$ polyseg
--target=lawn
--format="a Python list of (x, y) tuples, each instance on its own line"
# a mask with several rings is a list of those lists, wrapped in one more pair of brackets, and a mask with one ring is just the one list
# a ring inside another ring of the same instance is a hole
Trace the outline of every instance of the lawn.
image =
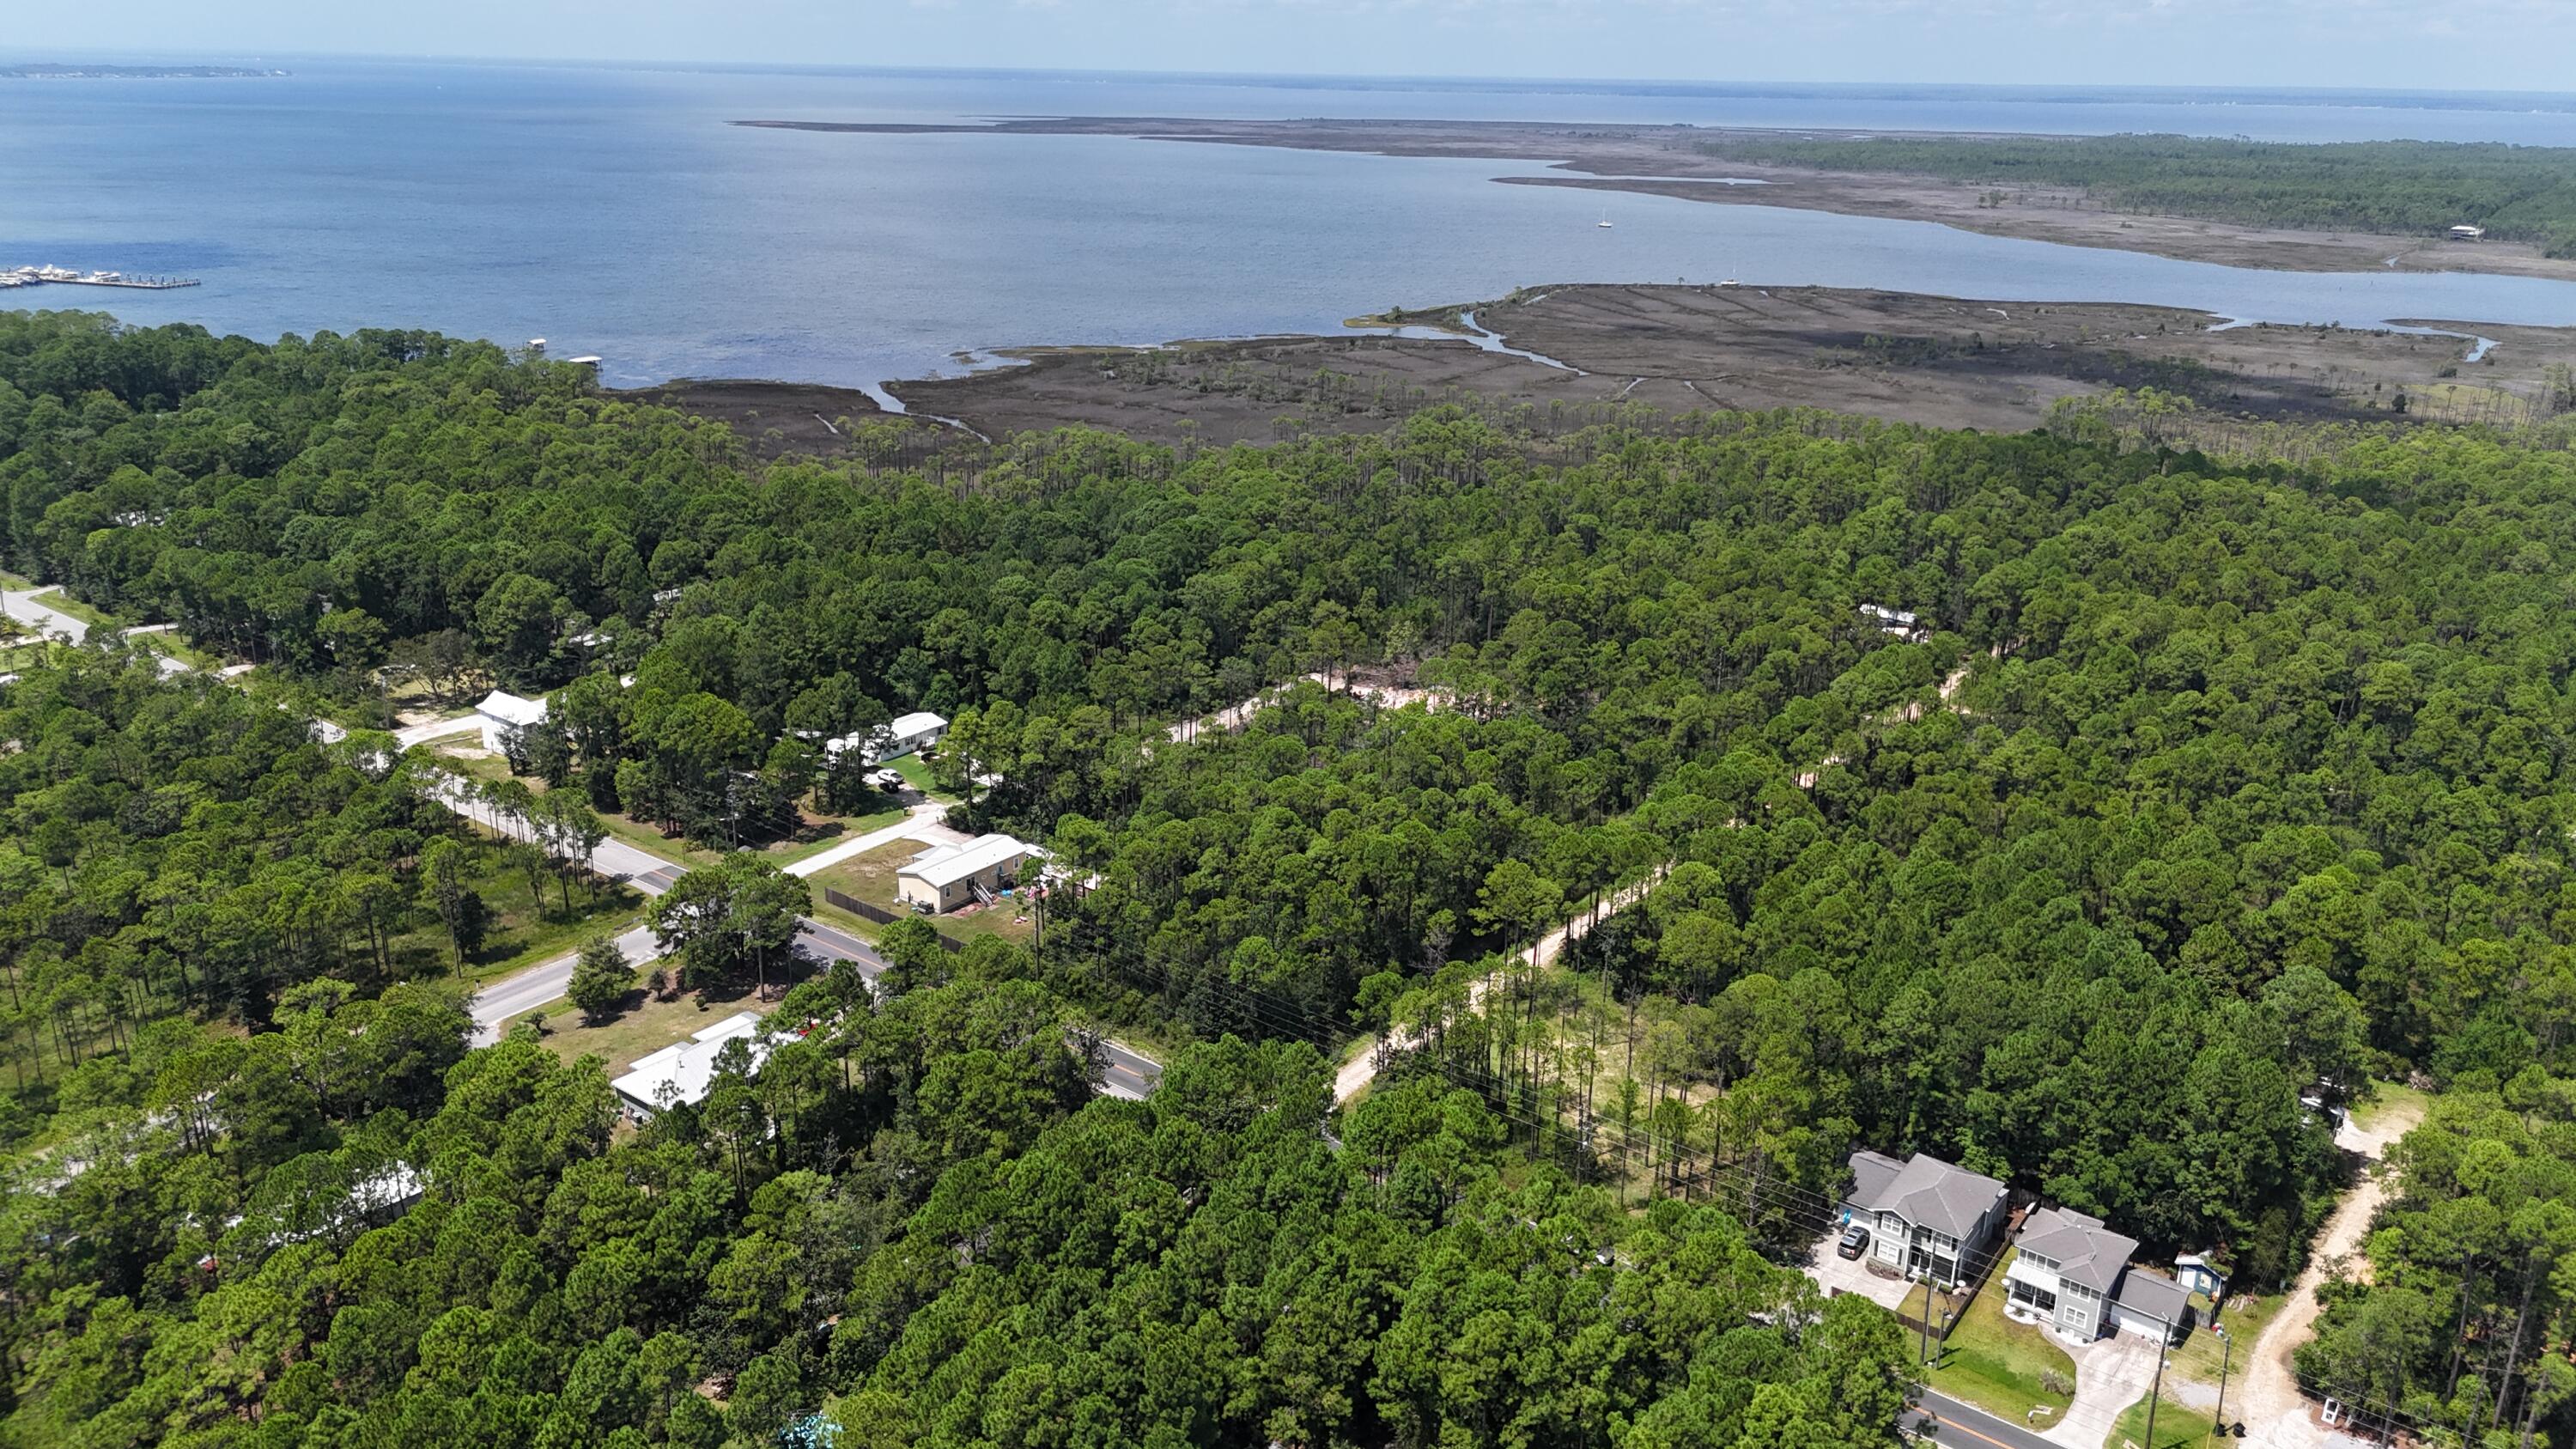
[(762, 854), (774, 863), (783, 866), (821, 852), (847, 840), (903, 821), (908, 813), (902, 806), (891, 803), (891, 796), (886, 808), (856, 815), (831, 816), (805, 812), (803, 826), (791, 836), (763, 847)]
[(612, 1079), (652, 1052), (684, 1041), (745, 1009), (765, 1013), (769, 1008), (756, 1001), (747, 982), (729, 989), (737, 994), (712, 993), (703, 1009), (688, 992), (668, 1002), (649, 1001), (640, 986), (628, 995), (626, 1008), (597, 1026), (588, 1025), (567, 999), (559, 998), (534, 1009), (545, 1018), (543, 1041), (548, 1050), (567, 1063), (587, 1054), (601, 1057)]
[(124, 637), (135, 645), (177, 660), (199, 671), (211, 671), (221, 667), (223, 660), (189, 644), (174, 631), (157, 630), (152, 632), (131, 634)]
[(907, 909), (895, 900), (896, 873), (905, 864), (928, 848), (919, 841), (897, 840), (841, 861), (810, 876), (816, 887), (819, 900), (821, 888), (830, 887), (858, 899), (899, 913)]
[(2214, 1421), (2210, 1414), (2186, 1407), (2167, 1396), (2155, 1408), (2154, 1442), (2150, 1446), (2147, 1435), (2148, 1398), (2143, 1397), (2123, 1412), (2105, 1443), (2115, 1449), (2133, 1445), (2140, 1449), (2195, 1449), (2210, 1442)]
[[(2010, 1253), (1941, 1345), (1937, 1362), (1926, 1377), (1931, 1388), (1991, 1412), (2008, 1422), (2043, 1429), (2055, 1423), (2071, 1402), (2075, 1371), (2073, 1360), (2042, 1328), (2011, 1322), (2003, 1313), (2005, 1282), (2003, 1272), (2011, 1263)], [(2042, 1384), (2042, 1374), (2054, 1372), (2070, 1391), (2055, 1392)], [(2045, 1405), (2050, 1412), (2032, 1417), (2028, 1411)]]
[(2242, 1295), (2230, 1298), (2219, 1320), (2233, 1341), (2233, 1349), (2204, 1325), (2191, 1333), (2170, 1355), (2171, 1372), (2194, 1381), (2216, 1384), (2225, 1367), (2231, 1385), (2240, 1381), (2245, 1371), (2247, 1354), (2266, 1326), (2289, 1301), (2285, 1293)]
[[(825, 886), (902, 916), (912, 909), (896, 897), (896, 872), (929, 847), (916, 840), (897, 840), (838, 863), (814, 875), (818, 908), (829, 911), (829, 918), (864, 929), (872, 939), (880, 927), (824, 903), (820, 892)], [(1021, 944), (1035, 937), (1035, 917), (1020, 915), (1020, 896), (1003, 897), (990, 906), (974, 907), (924, 918), (942, 933), (965, 942), (988, 934)]]
[[(478, 984), (535, 963), (571, 953), (593, 931), (621, 932), (637, 922), (640, 897), (624, 886), (586, 890), (576, 883), (569, 917), (564, 912), (561, 888), (551, 870), (546, 875), (547, 904), (544, 913), (537, 912), (525, 872), (501, 864), (497, 851), (485, 857), (469, 883), (492, 910), (492, 921), (483, 948), (466, 962), (464, 978)], [(392, 948), (398, 968), (415, 975), (443, 975), (454, 970), (454, 949), (442, 923), (424, 901), (409, 929), (394, 937)]]
[(927, 795), (935, 793), (936, 789), (935, 783), (926, 764), (917, 753), (909, 753), (886, 762), (886, 767), (894, 769), (914, 788)]
[(2354, 1126), (2365, 1131), (2376, 1130), (2389, 1115), (2410, 1115), (2419, 1121), (2430, 1101), (2429, 1094), (2400, 1083), (2382, 1082), (2373, 1085), (2368, 1099), (2351, 1103), (2350, 1114)]

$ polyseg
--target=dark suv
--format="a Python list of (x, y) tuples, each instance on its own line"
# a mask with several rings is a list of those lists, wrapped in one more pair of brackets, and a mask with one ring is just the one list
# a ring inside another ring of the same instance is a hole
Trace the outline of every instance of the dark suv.
[(1840, 1239), (1836, 1250), (1839, 1256), (1845, 1259), (1858, 1259), (1862, 1254), (1869, 1239), (1869, 1229), (1860, 1225), (1852, 1225), (1847, 1227)]

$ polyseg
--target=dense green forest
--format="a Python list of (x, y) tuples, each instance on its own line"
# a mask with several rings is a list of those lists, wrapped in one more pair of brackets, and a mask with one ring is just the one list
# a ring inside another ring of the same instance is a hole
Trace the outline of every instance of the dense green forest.
[(154, 1083), (146, 1066), (191, 1038), (155, 1031), (176, 1014), (267, 1027), (283, 994), (327, 980), (368, 996), (401, 981), (451, 981), (470, 968), (569, 940), (593, 914), (618, 909), (621, 896), (575, 870), (588, 847), (551, 831), (510, 843), (471, 830), (430, 792), (448, 776), (364, 733), (324, 746), (307, 719), (204, 678), (163, 681), (148, 654), (65, 650), (0, 693), (0, 799), (0, 1023), (9, 1094), (0, 1098), (0, 1149), (42, 1130), (57, 1109), (81, 1121), (134, 1107)]
[[(9, 965), (26, 1131), (47, 1130), (7, 1209), (12, 1432), (31, 1444), (95, 1419), (98, 1442), (751, 1440), (828, 1396), (858, 1442), (1731, 1443), (1882, 1443), (1889, 1351), (1858, 1311), (1808, 1305), (1761, 1261), (1806, 1231), (1767, 1189), (1709, 1199), (1720, 1178), (1829, 1197), (1852, 1147), (1935, 1151), (2108, 1218), (2160, 1251), (2215, 1250), (2250, 1284), (2285, 1280), (2348, 1170), (2300, 1096), (2416, 1077), (2462, 1104), (2506, 1093), (2528, 1119), (2438, 1118), (2478, 1159), (2556, 1151), (2576, 1013), (2567, 772), (2576, 468), (2566, 432), (2350, 434), (2303, 463), (2222, 459), (2072, 436), (1947, 434), (1816, 414), (1717, 415), (1540, 440), (1433, 412), (1381, 437), (1190, 453), (1080, 432), (949, 452), (920, 467), (750, 458), (725, 429), (591, 392), (578, 372), (416, 333), (249, 343), (62, 314), (0, 317), (0, 461), (9, 567), (262, 668), (257, 698), (93, 650), (30, 669), (0, 696)], [(441, 983), (460, 961), (425, 864), (434, 837), (499, 871), (511, 854), (443, 818), (418, 766), (368, 734), (319, 747), (289, 704), (385, 723), (389, 696), (457, 700), (492, 682), (554, 694), (549, 793), (729, 835), (744, 780), (774, 794), (817, 783), (811, 742), (927, 706), (955, 719), (937, 764), (973, 823), (1047, 840), (1091, 887), (1050, 898), (1042, 947), (919, 953), (885, 1002), (832, 975), (799, 986), (777, 1019), (829, 1024), (712, 1110), (613, 1135), (603, 1075), (523, 1041), (469, 1054)], [(2568, 1304), (2537, 1218), (2470, 1256), (2424, 1248), (2403, 1286), (2498, 1352), (2344, 1350), (2344, 1305), (2303, 1367), (2317, 1385), (2463, 1424), (2489, 1409), (2564, 1435)], [(1176, 1060), (1151, 1106), (1088, 1105), (1074, 1003), (1222, 1045)], [(1338, 1118), (1306, 1048), (1395, 1020), (1427, 1046)], [(1467, 983), (1606, 892), (1652, 879), (1645, 901), (1477, 1002)], [(294, 1054), (377, 1037), (366, 1011), (396, 1012), (425, 1038), (354, 1095)], [(422, 1204), (373, 1232), (311, 1204), (397, 1159), (428, 1179)], [(1567, 1288), (1569, 1242), (1605, 1272), (1601, 1294), (1708, 1295), (1652, 1331)], [(1564, 1385), (1423, 1366), (1426, 1343), (1551, 1353)], [(1176, 742), (1169, 726), (1313, 672), (1239, 729)], [(2400, 1213), (2501, 1187), (2412, 1177)], [(1435, 707), (1382, 708), (1353, 679), (1413, 682)], [(1920, 611), (1920, 638), (1883, 633), (1861, 604)], [(685, 1386), (733, 1374), (723, 1422)], [(89, 1146), (118, 1123), (174, 1153)], [(213, 945), (187, 909), (234, 898)]]
[(1877, 137), (1845, 139), (1744, 135), (1701, 143), (1708, 154), (1752, 162), (1867, 172), (1900, 172), (2003, 187), (2083, 187), (2114, 209), (2292, 228), (2439, 235), (2455, 224), (2480, 224), (2493, 238), (2534, 243), (2552, 257), (2576, 257), (2576, 150), (2503, 144), (2397, 140), (2309, 144), (2166, 135), (2125, 134), (2087, 137)]

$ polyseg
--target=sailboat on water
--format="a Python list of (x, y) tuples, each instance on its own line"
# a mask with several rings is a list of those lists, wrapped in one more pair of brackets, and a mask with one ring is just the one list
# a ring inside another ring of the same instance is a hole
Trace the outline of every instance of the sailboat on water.
[(1608, 229), (1612, 228), (1614, 224), (1607, 216), (1606, 209), (1597, 225), (1601, 229)]

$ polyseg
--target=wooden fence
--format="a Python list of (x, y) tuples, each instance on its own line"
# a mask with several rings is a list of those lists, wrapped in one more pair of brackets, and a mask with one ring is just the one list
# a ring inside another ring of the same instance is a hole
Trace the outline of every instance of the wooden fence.
[[(828, 904), (878, 924), (891, 924), (906, 918), (875, 904), (857, 899), (833, 888), (825, 887), (822, 893)], [(942, 947), (953, 954), (964, 950), (964, 942), (944, 932), (939, 932), (934, 925), (934, 932)]]

